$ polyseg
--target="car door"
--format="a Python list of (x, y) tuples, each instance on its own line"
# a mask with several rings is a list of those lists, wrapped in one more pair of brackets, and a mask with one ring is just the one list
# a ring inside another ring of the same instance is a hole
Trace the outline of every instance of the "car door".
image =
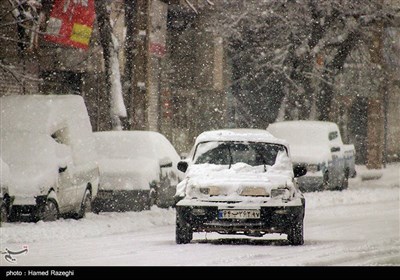
[(76, 169), (73, 162), (72, 153), (71, 147), (65, 144), (56, 141), (56, 154), (58, 162), (58, 178), (57, 185), (56, 189), (60, 212), (64, 212), (71, 211), (76, 206), (77, 202), (77, 198), (76, 175)]
[(339, 132), (335, 130), (336, 131), (330, 131), (328, 135), (329, 142), (329, 146), (332, 158), (332, 170), (331, 174), (332, 174), (331, 178), (335, 179), (333, 183), (335, 187), (336, 186), (340, 187), (344, 174), (345, 165), (344, 158), (344, 153), (342, 145), (338, 142), (339, 136)]

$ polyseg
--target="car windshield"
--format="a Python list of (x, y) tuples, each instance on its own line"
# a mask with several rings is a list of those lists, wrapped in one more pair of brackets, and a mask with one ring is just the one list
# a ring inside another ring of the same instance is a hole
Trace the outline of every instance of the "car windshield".
[(265, 165), (273, 166), (279, 151), (286, 151), (283, 145), (269, 143), (255, 142), (212, 141), (210, 142), (203, 142), (198, 144), (196, 148), (195, 154), (193, 159), (195, 164), (202, 164), (206, 163), (220, 165), (232, 165), (238, 163), (245, 163), (252, 166)]

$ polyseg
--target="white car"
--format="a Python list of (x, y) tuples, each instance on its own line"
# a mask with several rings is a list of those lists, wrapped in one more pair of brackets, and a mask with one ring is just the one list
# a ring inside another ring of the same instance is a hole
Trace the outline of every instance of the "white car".
[(175, 149), (165, 136), (157, 132), (149, 131), (103, 131), (94, 133), (98, 157), (98, 162), (100, 170), (100, 182), (99, 193), (95, 200), (94, 207), (94, 212), (105, 211), (113, 211), (142, 210), (149, 209), (153, 203), (160, 207), (169, 207), (174, 205), (174, 196), (177, 184), (182, 179), (183, 173), (179, 171), (176, 166), (180, 158)]
[(265, 130), (251, 129), (225, 129), (227, 130), (206, 131), (199, 135), (191, 152), (186, 160), (179, 162), (178, 168), (186, 173), (184, 180), (177, 185), (176, 200), (176, 244), (189, 243), (193, 237), (193, 232), (216, 232), (222, 234), (241, 234), (258, 237), (270, 233), (277, 233), (286, 234), (290, 244), (297, 245), (303, 244), (303, 222), (305, 211), (305, 198), (296, 186), (296, 177), (302, 176), (307, 171), (299, 165), (294, 169), (291, 161), (289, 148), (285, 141), (275, 138)]
[(84, 217), (85, 213), (91, 211), (91, 203), (97, 192), (99, 177), (91, 126), (83, 98), (76, 95), (14, 95), (0, 98), (1, 115), (2, 125), (0, 131), (0, 152), (2, 160), (8, 164), (10, 176), (8, 188), (3, 195), (8, 217), (10, 221), (22, 219), (51, 221), (56, 219), (60, 216), (72, 216), (78, 218)]
[(348, 188), (348, 178), (356, 176), (355, 167), (355, 154), (354, 145), (347, 145), (343, 144), (338, 126), (332, 122), (316, 121), (301, 120), (297, 121), (285, 121), (273, 123), (268, 126), (267, 130), (276, 137), (284, 139), (289, 143), (292, 154), (293, 163), (300, 163), (306, 165), (307, 171), (307, 175), (299, 179), (299, 188), (303, 191), (311, 191), (333, 189), (338, 189), (340, 190)]

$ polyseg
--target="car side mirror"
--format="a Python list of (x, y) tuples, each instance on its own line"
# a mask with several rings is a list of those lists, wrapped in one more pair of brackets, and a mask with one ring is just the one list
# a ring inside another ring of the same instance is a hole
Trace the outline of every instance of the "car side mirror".
[(185, 173), (188, 167), (188, 163), (185, 161), (179, 161), (177, 165), (178, 170), (180, 170), (180, 171)]
[(331, 152), (339, 152), (341, 150), (340, 147), (331, 147)]
[(307, 173), (307, 169), (305, 164), (296, 164), (293, 168), (294, 177), (300, 177), (306, 174)]
[(61, 173), (65, 172), (67, 170), (67, 166), (63, 167), (59, 167), (59, 168), (58, 172)]
[(165, 157), (159, 160), (160, 169), (161, 168), (173, 167), (171, 166), (173, 165), (171, 159), (167, 157)]

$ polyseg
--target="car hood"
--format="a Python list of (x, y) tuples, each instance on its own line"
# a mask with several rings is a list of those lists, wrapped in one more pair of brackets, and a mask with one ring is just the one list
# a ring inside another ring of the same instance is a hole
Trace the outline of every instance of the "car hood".
[(326, 146), (322, 146), (302, 145), (291, 145), (290, 148), (291, 153), (292, 161), (296, 163), (305, 163), (316, 164), (324, 162), (331, 160), (331, 155), (329, 152), (329, 148)]
[(32, 198), (38, 195), (46, 195), (50, 187), (55, 186), (57, 182), (58, 175), (58, 171), (54, 165), (50, 164), (22, 165), (24, 166), (10, 164), (10, 176), (9, 191), (11, 196), (20, 197)]
[(288, 160), (276, 163), (274, 166), (251, 166), (244, 163), (239, 163), (235, 164), (230, 167), (225, 165), (201, 164), (191, 165), (184, 180), (177, 186), (177, 195), (180, 196), (203, 198), (210, 197), (216, 197), (220, 196), (233, 198), (242, 197), (247, 197), (251, 198), (258, 197), (269, 197), (273, 188), (283, 188), (294, 189), (292, 180), (293, 176), (292, 163)]
[(128, 159), (103, 159), (98, 159), (98, 164), (100, 172), (100, 190), (124, 190), (149, 189), (150, 183), (154, 181), (158, 181), (160, 176), (160, 169), (158, 161), (156, 160), (146, 158)]

